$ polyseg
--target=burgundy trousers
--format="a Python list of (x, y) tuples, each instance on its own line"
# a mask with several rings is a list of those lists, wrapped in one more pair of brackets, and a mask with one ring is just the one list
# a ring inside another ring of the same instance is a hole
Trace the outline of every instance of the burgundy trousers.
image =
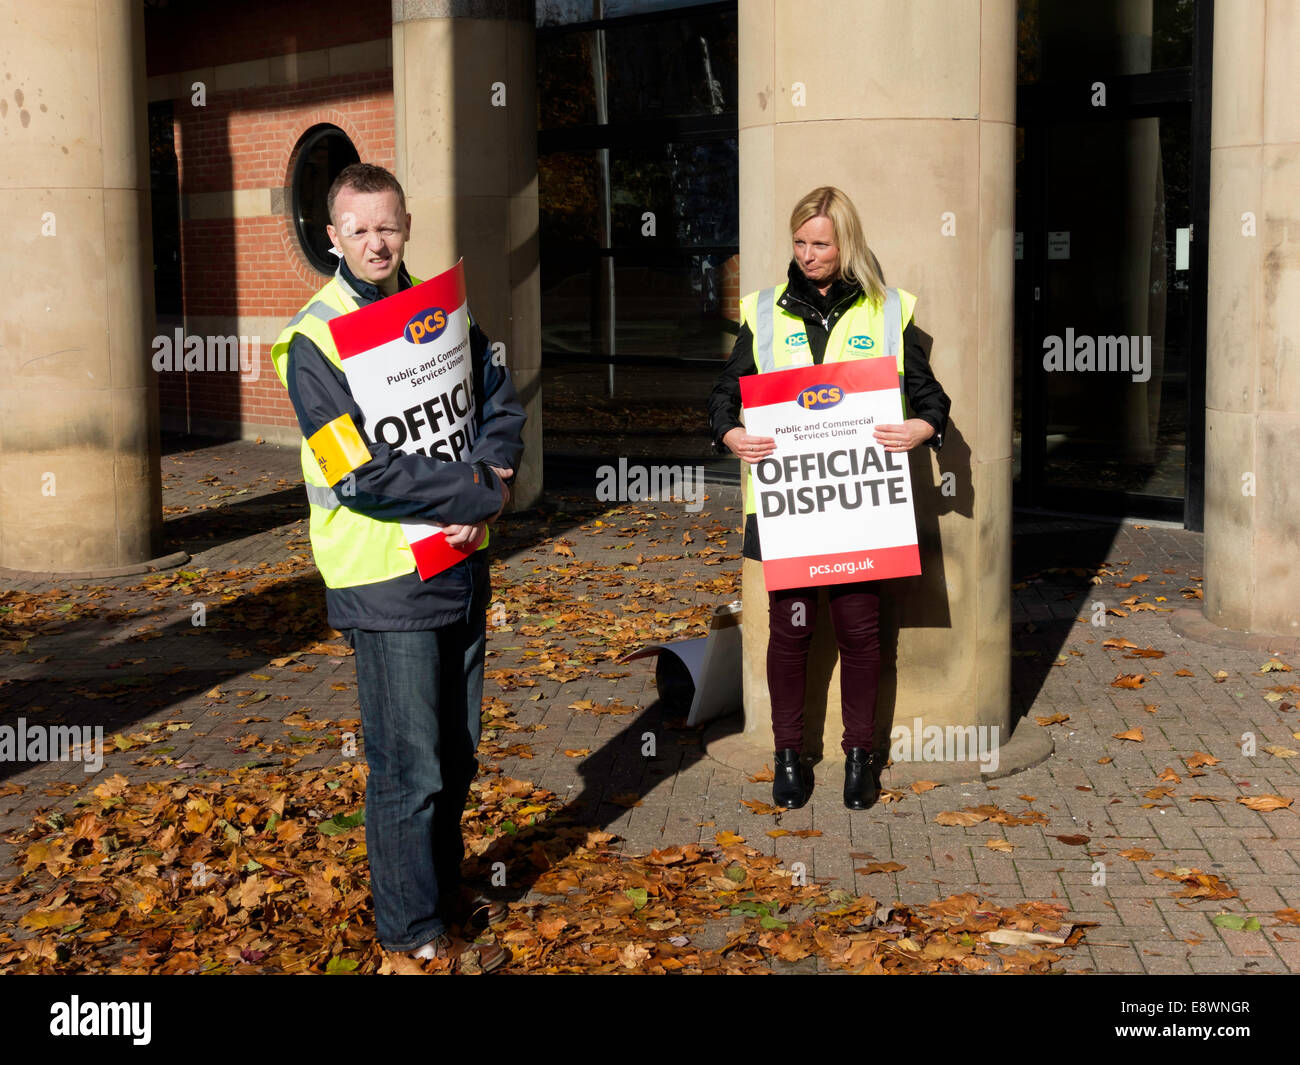
[[(875, 711), (880, 672), (879, 601), (874, 582), (856, 582), (829, 586), (830, 609), (840, 656), (842, 713), (844, 726), (842, 746), (846, 753), (852, 748), (872, 749), (874, 741)], [(766, 663), (771, 702), (775, 749), (802, 750), (807, 660), (817, 615), (817, 588), (801, 588), (769, 592), (770, 632)]]

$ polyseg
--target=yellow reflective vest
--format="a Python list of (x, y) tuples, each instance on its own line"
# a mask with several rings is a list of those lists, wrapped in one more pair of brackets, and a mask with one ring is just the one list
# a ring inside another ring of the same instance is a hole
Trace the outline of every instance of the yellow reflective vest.
[[(328, 588), (344, 588), (381, 582), (410, 573), (416, 566), (400, 522), (372, 518), (346, 506), (350, 474), (331, 486), (305, 437), (301, 442), (301, 462), (309, 503), (309, 535), (316, 564)], [(295, 333), (305, 335), (341, 373), (344, 369), (327, 322), (358, 308), (353, 292), (335, 276), (292, 318), (271, 347), (271, 358), (277, 375), (286, 388), (289, 347)], [(479, 549), (486, 548), (489, 536), (485, 533)], [(412, 285), (420, 282), (412, 275)]]
[[(896, 359), (901, 395), (906, 399), (903, 389), (904, 361), (902, 335), (912, 318), (916, 297), (907, 291), (890, 287), (883, 303), (872, 303), (862, 293), (830, 328), (822, 364), (849, 360), (893, 355)], [(774, 287), (751, 293), (742, 298), (740, 305), (742, 322), (752, 333), (755, 365), (759, 373), (814, 365), (803, 319), (779, 305), (787, 286), (787, 282)], [(753, 514), (756, 510), (751, 484), (751, 466), (742, 462), (745, 493), (745, 514)]]

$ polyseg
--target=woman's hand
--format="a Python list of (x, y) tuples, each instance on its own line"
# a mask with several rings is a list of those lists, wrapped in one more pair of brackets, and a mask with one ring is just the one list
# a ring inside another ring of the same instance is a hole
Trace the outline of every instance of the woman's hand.
[(444, 527), (443, 531), (447, 543), (466, 552), (473, 550), (486, 532), (486, 522), (480, 522), (471, 525), (451, 524)]
[(900, 424), (883, 424), (875, 427), (874, 436), (876, 442), (884, 446), (887, 452), (906, 452), (930, 439), (935, 433), (934, 427), (922, 419), (912, 418)]
[(775, 450), (775, 438), (749, 435), (743, 427), (738, 426), (725, 433), (721, 440), (734, 454), (747, 463), (754, 465), (773, 454)]

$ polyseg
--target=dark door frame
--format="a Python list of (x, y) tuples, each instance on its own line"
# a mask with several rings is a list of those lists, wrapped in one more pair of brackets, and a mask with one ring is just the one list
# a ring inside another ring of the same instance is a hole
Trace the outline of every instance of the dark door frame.
[[(1017, 123), (1024, 131), (1023, 205), (1027, 218), (1017, 218), (1017, 228), (1023, 232), (1024, 274), (1017, 291), (1016, 319), (1021, 339), (1021, 473), (1015, 489), (1016, 506), (1180, 521), (1188, 529), (1201, 531), (1204, 519), (1206, 314), (1208, 255), (1210, 110), (1211, 105), (1213, 0), (1197, 0), (1193, 67), (1135, 75), (1106, 77), (1107, 106), (1103, 109), (1091, 106), (1091, 80), (1022, 85), (1017, 89)], [(1046, 268), (1046, 128), (1055, 123), (1105, 122), (1148, 117), (1175, 118), (1189, 116), (1191, 125), (1191, 239), (1189, 269), (1189, 354), (1187, 374), (1186, 451), (1184, 493), (1182, 501), (1136, 493), (1049, 489), (1043, 478), (1046, 453), (1046, 383), (1040, 357), (1044, 326), (1043, 302), (1034, 295), (1043, 291)]]

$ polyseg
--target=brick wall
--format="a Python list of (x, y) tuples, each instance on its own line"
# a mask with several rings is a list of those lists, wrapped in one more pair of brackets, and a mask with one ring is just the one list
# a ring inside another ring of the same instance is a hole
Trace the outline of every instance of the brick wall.
[(737, 253), (724, 262), (720, 268), (721, 282), (721, 313), (724, 318), (736, 322), (740, 321), (740, 299), (742, 295), (739, 286), (740, 260)]
[[(297, 426), (292, 409), (269, 361), (270, 348), (279, 329), (326, 280), (303, 256), (290, 216), (292, 197), (284, 191), (291, 183), (297, 145), (309, 129), (326, 122), (346, 132), (363, 160), (395, 167), (392, 73), (386, 68), (223, 90), (220, 72), (206, 84), (205, 106), (192, 106), (189, 78), (176, 78), (173, 127), (181, 205), (181, 278), (187, 334), (261, 335), (260, 377), (251, 382), (231, 372), (172, 373), (160, 375), (160, 410), (164, 427), (195, 425), (236, 434), (258, 427)], [(219, 5), (179, 5), (151, 10), (145, 27), (150, 78), (332, 48), (385, 38), (392, 32), (390, 0), (303, 2), (299, 0), (265, 0), (257, 4), (240, 1)]]

